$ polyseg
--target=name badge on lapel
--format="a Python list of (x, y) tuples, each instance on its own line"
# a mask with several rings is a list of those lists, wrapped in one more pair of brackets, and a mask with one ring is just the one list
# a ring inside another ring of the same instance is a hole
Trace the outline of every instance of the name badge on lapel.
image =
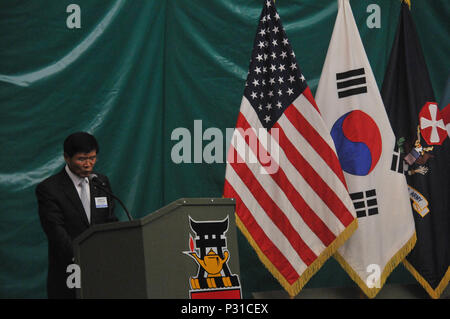
[(107, 208), (108, 206), (107, 197), (95, 197), (95, 202), (96, 208)]

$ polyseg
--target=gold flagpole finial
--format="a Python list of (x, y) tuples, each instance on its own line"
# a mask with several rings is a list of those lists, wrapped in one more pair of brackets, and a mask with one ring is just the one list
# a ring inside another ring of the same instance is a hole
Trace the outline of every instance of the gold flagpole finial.
[(409, 7), (410, 10), (411, 8), (411, 0), (402, 0), (402, 2), (405, 2)]

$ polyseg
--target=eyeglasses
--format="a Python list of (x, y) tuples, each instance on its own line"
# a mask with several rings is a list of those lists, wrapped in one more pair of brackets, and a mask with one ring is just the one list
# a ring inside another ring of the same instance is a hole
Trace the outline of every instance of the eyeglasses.
[(83, 162), (90, 161), (92, 162), (96, 160), (96, 156), (91, 156), (89, 157), (80, 157), (76, 158), (76, 161)]

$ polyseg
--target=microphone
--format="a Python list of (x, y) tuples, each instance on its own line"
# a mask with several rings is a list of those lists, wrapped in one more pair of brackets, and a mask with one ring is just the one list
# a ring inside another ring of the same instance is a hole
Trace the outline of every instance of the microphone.
[(103, 187), (106, 187), (107, 186), (105, 182), (104, 182), (98, 178), (97, 174), (90, 174), (88, 178), (90, 181), (94, 183)]
[(97, 187), (118, 201), (123, 208), (129, 220), (131, 221), (133, 220), (128, 210), (124, 204), (119, 198), (106, 188), (107, 184), (103, 181), (95, 174), (90, 174), (88, 178), (90, 182), (94, 183), (94, 187)]

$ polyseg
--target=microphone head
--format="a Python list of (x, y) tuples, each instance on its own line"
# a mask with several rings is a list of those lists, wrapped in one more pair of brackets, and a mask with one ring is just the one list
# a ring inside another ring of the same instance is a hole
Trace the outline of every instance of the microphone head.
[(97, 176), (99, 175), (92, 173), (94, 174), (90, 174), (88, 178), (90, 182), (94, 182), (93, 183), (103, 187), (105, 187), (108, 185)]

